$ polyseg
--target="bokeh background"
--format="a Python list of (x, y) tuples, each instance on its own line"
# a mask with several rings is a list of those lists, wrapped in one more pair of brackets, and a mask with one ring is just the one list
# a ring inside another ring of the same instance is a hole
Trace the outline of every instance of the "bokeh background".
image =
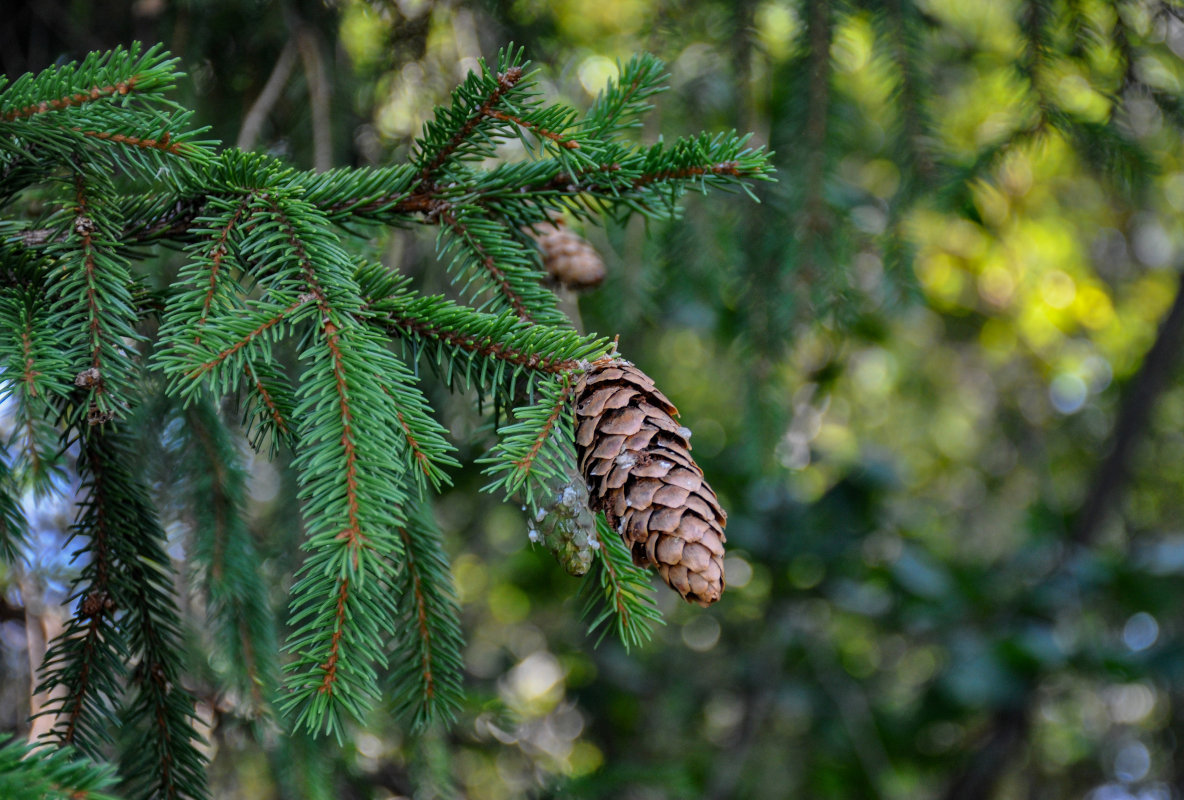
[[(511, 41), (527, 48), (548, 97), (584, 108), (630, 54), (648, 50), (667, 61), (671, 90), (657, 98), (640, 139), (738, 128), (774, 151), (778, 179), (747, 196), (689, 196), (682, 220), (647, 228), (639, 221), (581, 229), (609, 266), (605, 285), (580, 297), (575, 315), (584, 330), (620, 335), (621, 350), (656, 379), (694, 433), (695, 454), (729, 513), (728, 593), (704, 611), (658, 587), (666, 622), (641, 649), (589, 638), (579, 617), (578, 583), (529, 540), (521, 511), (483, 494), (472, 462), (485, 444), (470, 398), (435, 398), (469, 465), (438, 504), (464, 611), (468, 703), (455, 727), (412, 741), (382, 708), (344, 742), (299, 740), (283, 749), (236, 718), (234, 700), (207, 690), (220, 666), (195, 659), (193, 690), (203, 699), (217, 798), (1048, 798), (1170, 800), (1184, 789), (1184, 435), (1184, 301), (1177, 291), (1184, 252), (1184, 7), (1171, 0), (847, 0), (450, 0), (206, 0), (8, 0), (0, 14), (0, 69), (12, 76), (136, 39), (166, 44), (188, 75), (177, 95), (222, 142), (279, 153), (303, 168), (388, 163), (404, 158), (419, 128), (467, 71)], [(27, 733), (30, 658), (53, 627), (70, 567), (60, 549), (70, 504), (45, 501), (36, 508), (42, 546), (25, 569), (0, 574), (0, 729)], [(277, 608), (283, 608), (300, 530), (282, 458), (252, 465), (254, 527)], [(429, 230), (387, 232), (387, 262), (445, 290)]]

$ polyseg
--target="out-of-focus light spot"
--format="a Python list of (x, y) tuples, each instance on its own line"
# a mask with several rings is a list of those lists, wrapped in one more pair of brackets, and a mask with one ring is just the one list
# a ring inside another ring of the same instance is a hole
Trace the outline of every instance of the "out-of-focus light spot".
[(870, 31), (861, 26), (846, 24), (840, 27), (836, 34), (831, 47), (831, 56), (838, 71), (843, 72), (854, 73), (865, 68), (871, 59), (873, 43)]
[(1168, 234), (1158, 220), (1148, 217), (1135, 230), (1132, 237), (1132, 247), (1136, 258), (1143, 263), (1151, 267), (1164, 267), (1173, 259), (1175, 248)]
[(603, 90), (610, 81), (614, 81), (620, 76), (617, 64), (606, 56), (596, 54), (588, 56), (582, 61), (577, 69), (578, 79), (585, 90), (590, 95), (594, 96)]
[(511, 584), (502, 583), (495, 586), (489, 593), (488, 602), (491, 615), (500, 623), (509, 624), (518, 622), (526, 618), (530, 610), (530, 600), (524, 592)]
[(841, 648), (841, 661), (844, 668), (850, 675), (861, 680), (870, 677), (879, 667), (881, 660), (881, 655), (878, 645), (870, 637), (856, 636), (844, 641)]
[(744, 717), (744, 704), (742, 699), (736, 694), (729, 692), (718, 692), (710, 696), (704, 708), (705, 725), (707, 738), (717, 744), (725, 744), (736, 732)]
[(1041, 282), (1041, 296), (1045, 303), (1052, 308), (1061, 309), (1067, 308), (1073, 301), (1077, 293), (1076, 285), (1072, 277), (1060, 270), (1053, 270), (1045, 274)]
[(801, 431), (790, 430), (785, 435), (775, 451), (780, 463), (789, 470), (803, 470), (809, 466), (811, 458), (810, 438)]
[(790, 563), (788, 576), (792, 584), (798, 589), (810, 589), (819, 584), (825, 576), (825, 564), (819, 556), (809, 553), (796, 556)]
[(526, 657), (508, 673), (503, 684), (504, 691), (515, 705), (532, 704), (552, 697), (562, 693), (563, 670), (558, 660), (550, 652), (538, 651)]
[(889, 390), (897, 371), (897, 365), (894, 356), (881, 348), (869, 348), (860, 353), (854, 361), (852, 379), (862, 392), (880, 395)]
[(1076, 298), (1073, 304), (1076, 317), (1082, 324), (1088, 328), (1096, 330), (1104, 327), (1112, 322), (1115, 316), (1113, 305), (1109, 295), (1103, 290), (1094, 286), (1083, 286), (1078, 290)]
[(1066, 415), (1075, 413), (1082, 408), (1088, 393), (1086, 385), (1080, 376), (1072, 373), (1062, 373), (1054, 378), (1049, 389), (1050, 400), (1054, 408), (1059, 412)]
[(594, 744), (583, 740), (574, 742), (568, 761), (570, 772), (574, 778), (591, 774), (600, 768), (604, 761), (603, 754)]
[(978, 278), (978, 291), (981, 297), (988, 302), (998, 307), (1005, 307), (1010, 304), (1015, 291), (1015, 280), (1009, 271), (999, 264), (991, 264), (983, 269)]
[(1128, 783), (1140, 780), (1147, 775), (1150, 768), (1150, 754), (1146, 746), (1139, 742), (1130, 742), (1123, 746), (1115, 756), (1114, 768), (1115, 776), (1120, 780)]
[(383, 52), (386, 35), (389, 28), (389, 22), (383, 20), (379, 14), (374, 13), (369, 4), (361, 2), (351, 2), (343, 6), (339, 34), (340, 40), (351, 59), (356, 65), (365, 66), (376, 62)]
[(1152, 646), (1158, 638), (1159, 632), (1159, 625), (1153, 616), (1145, 612), (1138, 612), (1130, 617), (1124, 626), (1123, 633), (1123, 641), (1130, 650), (1138, 652), (1146, 649)]
[(937, 299), (948, 301), (954, 301), (962, 290), (963, 276), (961, 270), (956, 267), (952, 258), (948, 253), (938, 252), (929, 255), (918, 260), (917, 267), (918, 278), (929, 294)]
[(999, 179), (1001, 184), (1008, 193), (1014, 197), (1024, 196), (1031, 188), (1033, 184), (1033, 175), (1030, 160), (1021, 151), (1016, 150), (1006, 159), (1001, 169)]
[(687, 647), (697, 652), (705, 652), (711, 649), (718, 643), (720, 635), (720, 625), (714, 617), (704, 614), (700, 614), (682, 627), (681, 638)]
[(776, 2), (767, 2), (760, 5), (754, 15), (754, 22), (759, 40), (770, 57), (775, 60), (783, 60), (790, 55), (794, 40), (802, 27), (794, 9), (786, 3)]
[(984, 349), (994, 356), (1002, 358), (1009, 356), (1016, 347), (1017, 341), (1014, 327), (1004, 321), (996, 319), (988, 319), (983, 325), (979, 334), (979, 340)]
[(1104, 122), (1110, 109), (1110, 103), (1099, 93), (1080, 75), (1071, 74), (1063, 77), (1058, 81), (1057, 88), (1061, 101), (1065, 108), (1078, 116), (1090, 121), (1099, 123)]
[(1105, 690), (1102, 695), (1108, 707), (1109, 716), (1118, 724), (1135, 724), (1146, 718), (1155, 707), (1155, 694), (1148, 686), (1136, 683), (1110, 687)]
[(383, 748), (381, 740), (373, 734), (364, 731), (356, 734), (353, 738), (354, 744), (358, 752), (362, 755), (368, 758), (375, 759), (382, 755)]
[(741, 556), (732, 554), (725, 557), (724, 562), (724, 571), (728, 588), (742, 588), (750, 582), (753, 572), (751, 565)]
[(1177, 211), (1184, 211), (1184, 172), (1176, 172), (1166, 177), (1163, 182), (1162, 186), (1165, 197), (1170, 205)]
[(478, 558), (470, 554), (462, 554), (456, 560), (453, 567), (456, 587), (461, 604), (474, 602), (484, 596), (488, 580), (487, 570)]
[(1081, 370), (1091, 393), (1100, 393), (1109, 387), (1113, 377), (1113, 371), (1109, 361), (1100, 355), (1091, 355), (1083, 362)]
[(280, 474), (271, 463), (259, 458), (251, 462), (249, 477), (249, 496), (256, 504), (263, 505), (271, 503), (278, 494), (281, 485)]

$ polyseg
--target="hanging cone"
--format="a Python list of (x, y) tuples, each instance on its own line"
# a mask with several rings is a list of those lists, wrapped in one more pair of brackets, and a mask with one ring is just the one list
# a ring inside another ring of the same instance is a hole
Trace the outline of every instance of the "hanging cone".
[(562, 216), (553, 213), (549, 222), (536, 223), (523, 229), (536, 243), (539, 248), (545, 270), (553, 281), (569, 289), (577, 290), (592, 288), (599, 285), (605, 277), (605, 267), (596, 250), (583, 238), (567, 228)]
[(645, 374), (627, 361), (606, 358), (595, 363), (581, 378), (576, 390), (576, 441), (579, 466), (588, 487), (590, 508), (604, 512), (610, 524), (620, 532), (638, 565), (655, 565), (663, 579), (687, 600), (705, 606), (719, 599), (724, 588), (723, 563), (726, 515), (690, 453), (689, 430), (673, 421), (677, 410)]

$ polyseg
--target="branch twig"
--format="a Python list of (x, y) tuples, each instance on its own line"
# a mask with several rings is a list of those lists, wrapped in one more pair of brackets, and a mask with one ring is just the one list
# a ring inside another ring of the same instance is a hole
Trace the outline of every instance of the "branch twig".
[(297, 47), (295, 39), (290, 39), (283, 48), (263, 88), (244, 118), (236, 144), (239, 149), (246, 151), (253, 149), (262, 127), (264, 121), (278, 100), (283, 88), (291, 74), (297, 53)]

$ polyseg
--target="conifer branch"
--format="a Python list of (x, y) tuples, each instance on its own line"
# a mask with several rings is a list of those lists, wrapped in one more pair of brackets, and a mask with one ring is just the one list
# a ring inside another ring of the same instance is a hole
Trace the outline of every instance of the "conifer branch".
[(717, 176), (748, 177), (741, 169), (738, 161), (725, 161), (703, 165), (688, 166), (642, 174), (632, 181), (633, 188), (638, 189), (653, 183), (674, 180), (685, 180), (710, 175)]
[(115, 785), (116, 777), (112, 768), (77, 756), (72, 749), (52, 749), (32, 747), (6, 734), (0, 737), (0, 795), (9, 800), (45, 800), (49, 798), (68, 798), (72, 800), (118, 800), (115, 796), (104, 791)]
[(252, 388), (257, 392), (265, 408), (267, 413), (277, 430), (286, 435), (291, 435), (292, 431), (290, 426), (281, 413), (278, 401), (272, 392), (263, 383), (250, 363), (244, 364), (244, 370), (251, 383)]
[(76, 93), (27, 105), (23, 108), (11, 109), (3, 113), (2, 118), (6, 121), (29, 118), (37, 115), (79, 106), (98, 100), (114, 96), (123, 96), (134, 90), (141, 77), (137, 74), (127, 79), (111, 85), (101, 87), (95, 86), (88, 91)]
[(75, 126), (71, 129), (85, 136), (147, 150), (155, 150), (175, 155), (183, 155), (189, 151), (184, 142), (173, 142), (170, 133), (164, 132), (160, 138), (142, 137), (104, 131), (88, 130)]
[(522, 66), (514, 65), (496, 75), (496, 85), (480, 105), (443, 145), (436, 149), (433, 155), (421, 168), (416, 185), (420, 187), (426, 186), (435, 174), (458, 150), (474, 132), (482, 120), (490, 117), (491, 109), (525, 76)]
[(560, 146), (569, 149), (581, 149), (578, 141), (566, 137), (553, 131), (549, 130), (534, 122), (509, 114), (495, 110), (487, 111), (488, 116), (502, 121), (509, 122), (526, 129), (539, 136), (555, 142)]
[(213, 631), (212, 648), (223, 653), (231, 684), (240, 694), (251, 697), (251, 714), (263, 712), (276, 688), (277, 679), (274, 658), (274, 621), (263, 586), (256, 577), (258, 558), (245, 520), (246, 472), (222, 419), (208, 401), (191, 404), (183, 412), (182, 436), (187, 444), (180, 467), (188, 484), (194, 543), (191, 561), (197, 568), (198, 585), (208, 595), (207, 610)]
[(486, 465), (485, 473), (495, 478), (484, 490), (501, 492), (508, 497), (520, 494), (528, 505), (537, 506), (540, 496), (549, 492), (548, 482), (560, 482), (575, 473), (574, 436), (570, 401), (575, 387), (571, 374), (566, 374), (547, 379), (538, 385), (539, 401), (515, 410), (512, 420), (498, 428), (498, 444), (477, 461)]
[(291, 317), (294, 312), (317, 300), (311, 293), (302, 296), (287, 306), (273, 313), (266, 315), (249, 331), (187, 373), (186, 378), (194, 382), (218, 367), (256, 340), (268, 334), (278, 325)]
[(574, 390), (574, 384), (566, 374), (562, 381), (562, 389), (555, 397), (551, 405), (551, 409), (526, 453), (512, 461), (516, 472), (520, 475), (528, 474), (533, 466), (556, 424), (562, 412), (567, 410)]
[(643, 644), (650, 638), (653, 623), (662, 624), (663, 620), (655, 605), (647, 571), (633, 564), (628, 550), (619, 536), (608, 525), (602, 513), (597, 513), (595, 523), (596, 567), (593, 575), (586, 577), (582, 592), (585, 598), (583, 616), (588, 622), (589, 634), (597, 634), (597, 642), (601, 641), (609, 629), (615, 629), (619, 638), (626, 648)]
[(498, 261), (456, 216), (451, 211), (443, 211), (440, 216), (441, 220), (453, 229), (457, 234), (476, 254), (478, 262), (490, 277), (505, 300), (519, 317), (526, 322), (533, 322), (532, 315), (519, 295), (510, 284), (504, 271), (499, 265)]
[(396, 640), (396, 672), (393, 678), (397, 709), (418, 732), (437, 721), (450, 722), (459, 706), (462, 694), (462, 671), (461, 650), (463, 646), (458, 607), (440, 533), (425, 503), (408, 516), (408, 524), (399, 529), (405, 556), (398, 575), (400, 623)]
[[(521, 230), (564, 208), (587, 217), (605, 209), (655, 218), (671, 213), (685, 188), (734, 188), (768, 176), (767, 156), (735, 135), (694, 137), (643, 149), (618, 140), (661, 88), (661, 64), (635, 58), (583, 119), (574, 110), (538, 100), (518, 52), (502, 52), (495, 69), (472, 74), (426, 127), (409, 164), (382, 169), (300, 172), (273, 157), (230, 151), (217, 155), (188, 128), (189, 115), (161, 96), (176, 74), (166, 53), (132, 47), (0, 86), (0, 127), (18, 131), (18, 146), (0, 153), (0, 196), (8, 200), (31, 184), (56, 185), (65, 166), (75, 179), (45, 228), (18, 227), (1, 244), (0, 282), (13, 290), (0, 299), (0, 368), (12, 377), (29, 443), (57, 432), (33, 418), (65, 409), (85, 408), (92, 424), (137, 407), (146, 388), (132, 343), (144, 318), (160, 316), (155, 353), (168, 403), (163, 449), (185, 454), (177, 473), (192, 494), (179, 513), (193, 525), (191, 558), (227, 666), (213, 671), (259, 707), (270, 699), (270, 621), (243, 515), (244, 473), (215, 403), (244, 397), (246, 435), (257, 448), (266, 437), (291, 443), (305, 528), (305, 558), (291, 591), (286, 707), (298, 728), (343, 733), (344, 720), (363, 716), (378, 695), (389, 642), (395, 641), (394, 694), (415, 728), (453, 716), (462, 695), (459, 613), (440, 536), (429, 516), (429, 493), (448, 481), (453, 449), (407, 362), (426, 358), (453, 389), (470, 385), (500, 409), (518, 405), (488, 461), (495, 483), (532, 501), (550, 477), (573, 474), (571, 395), (576, 374), (609, 351), (607, 341), (568, 330)], [(85, 500), (74, 529), (88, 558), (75, 585), (76, 614), (49, 652), (42, 689), (67, 689), (45, 711), (59, 715), (49, 737), (96, 753), (121, 725), (120, 758), (130, 790), (146, 796), (195, 797), (202, 793), (191, 697), (180, 687), (179, 627), (160, 529), (121, 437), (67, 415), (61, 417), (81, 439)], [(438, 225), (439, 254), (473, 307), (418, 293), (405, 281), (346, 252), (343, 235), (365, 234), (373, 223)], [(619, 544), (602, 547), (605, 570), (594, 589), (608, 606), (593, 625), (613, 617), (626, 642), (641, 642), (653, 613), (641, 572)], [(187, 261), (169, 288), (150, 292), (131, 270), (132, 246), (183, 243)], [(15, 556), (23, 524), (6, 460), (0, 458), (0, 555)], [(533, 160), (483, 169), (498, 140), (520, 136)], [(300, 374), (292, 387), (279, 343), (296, 332)]]
[(50, 700), (39, 714), (55, 716), (54, 724), (46, 736), (54, 739), (62, 746), (73, 746), (92, 757), (100, 757), (100, 744), (109, 740), (114, 721), (113, 707), (124, 672), (123, 660), (128, 650), (122, 631), (116, 623), (115, 613), (119, 606), (119, 588), (112, 584), (119, 535), (105, 465), (93, 448), (84, 448), (79, 470), (90, 480), (82, 485), (90, 493), (82, 507), (83, 515), (73, 527), (71, 536), (87, 536), (87, 543), (73, 555), (87, 553), (88, 560), (73, 585), (72, 599), (79, 600), (75, 613), (45, 656), (42, 680), (36, 691), (48, 695), (57, 687), (65, 687), (66, 692)]
[[(196, 323), (197, 327), (201, 328), (206, 324), (216, 293), (220, 274), (224, 258), (227, 252), (228, 239), (250, 204), (251, 195), (244, 195), (240, 200), (232, 215), (219, 232), (215, 241), (207, 255), (210, 263), (209, 270), (209, 286), (201, 306), (201, 310)], [(195, 338), (195, 343), (200, 344), (200, 332)]]
[[(204, 798), (204, 761), (194, 745), (193, 699), (180, 685), (179, 621), (160, 528), (144, 491), (127, 466), (130, 451), (123, 439), (91, 429), (82, 433), (80, 469), (88, 495), (74, 533), (88, 538), (85, 550), (91, 558), (74, 586), (86, 587), (73, 595), (80, 599), (75, 615), (46, 655), (46, 673), (39, 690), (47, 693), (64, 686), (66, 693), (50, 701), (42, 712), (58, 716), (49, 735), (63, 745), (73, 744), (91, 755), (118, 730), (124, 732), (119, 750), (124, 779), (148, 795), (181, 798)], [(114, 709), (123, 692), (124, 660), (138, 663), (129, 680), (130, 696), (117, 722)], [(155, 730), (146, 747), (132, 731)]]
[(4, 446), (0, 441), (0, 558), (11, 565), (22, 558), (24, 545), (27, 540), (27, 522), (19, 500), (20, 492), (12, 471), (8, 465)]

